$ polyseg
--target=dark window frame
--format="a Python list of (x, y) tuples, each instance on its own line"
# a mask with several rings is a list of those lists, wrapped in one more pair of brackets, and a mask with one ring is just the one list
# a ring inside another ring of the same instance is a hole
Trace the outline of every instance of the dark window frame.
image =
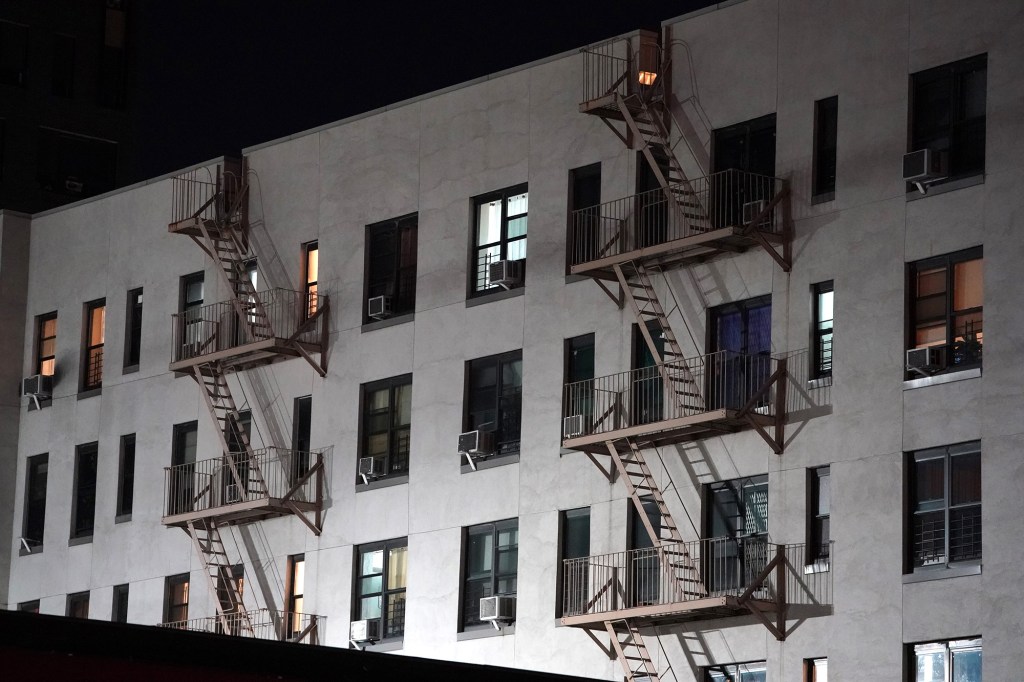
[(17, 607), (17, 611), (22, 612), (39, 614), (40, 610), (40, 600), (36, 599), (18, 603)]
[(129, 583), (116, 585), (113, 587), (111, 621), (117, 623), (128, 623), (129, 589)]
[(71, 540), (82, 540), (93, 537), (95, 530), (98, 472), (98, 441), (76, 445), (74, 480), (72, 501)]
[[(359, 458), (370, 456), (369, 440), (371, 436), (387, 433), (387, 451), (382, 455), (385, 461), (384, 473), (378, 478), (382, 479), (397, 476), (406, 476), (409, 472), (409, 459), (411, 452), (411, 392), (410, 393), (409, 424), (396, 424), (395, 419), (399, 416), (398, 390), (406, 386), (411, 391), (414, 376), (410, 373), (362, 384), (360, 388)], [(370, 414), (370, 395), (383, 391), (388, 391), (388, 405), (377, 413)], [(387, 428), (383, 430), (371, 430), (371, 421), (381, 413), (387, 414)], [(402, 449), (402, 431), (405, 436), (405, 451), (403, 456)], [(361, 483), (361, 478), (357, 476), (357, 483)]]
[[(407, 601), (406, 597), (408, 577), (408, 538), (404, 537), (382, 541), (363, 544), (356, 547), (354, 555), (352, 612), (352, 620), (380, 620), (381, 641), (399, 641), (403, 639)], [(405, 550), (405, 567), (404, 584), (389, 588), (386, 582), (388, 577), (391, 559), (391, 552), (397, 550)], [(363, 573), (363, 555), (378, 551), (382, 552), (381, 572)], [(360, 599), (371, 599), (377, 596), (380, 600), (379, 606), (380, 614), (377, 618), (364, 618)], [(373, 579), (377, 575), (380, 579), (380, 589), (370, 589), (364, 593), (361, 589), (361, 581), (370, 580), (369, 587), (373, 587)], [(392, 597), (396, 598), (391, 602)]]
[[(66, 607), (65, 616), (86, 619), (88, 618), (90, 595), (90, 591), (81, 591), (83, 592), (71, 593), (66, 596)], [(84, 609), (84, 613), (77, 613), (79, 609)]]
[[(34, 374), (40, 375), (55, 376), (56, 372), (57, 326), (58, 315), (57, 311), (36, 316), (36, 333)], [(46, 327), (47, 323), (53, 321), (53, 336), (47, 336)], [(53, 341), (52, 354), (46, 354), (45, 347), (47, 341)], [(45, 366), (47, 362), (53, 362), (49, 369)]]
[(292, 635), (298, 634), (303, 628), (304, 603), (305, 579), (305, 553), (288, 556), (288, 569), (286, 589), (286, 595), (287, 599), (286, 610), (288, 622), (287, 631)]
[[(595, 259), (599, 248), (601, 191), (601, 161), (571, 169), (568, 174), (568, 186), (566, 254), (565, 275), (570, 274), (574, 262), (580, 263)], [(596, 201), (586, 199), (584, 195), (594, 190), (592, 183), (596, 183)], [(592, 209), (585, 212), (574, 213), (585, 209)]]
[(302, 271), (305, 313), (307, 319), (312, 317), (319, 309), (319, 252), (318, 239), (302, 244)]
[[(494, 432), (495, 446), (493, 457), (511, 456), (518, 455), (521, 447), (522, 403), (522, 349), (474, 359), (465, 362), (464, 404), (463, 409), (463, 432), (477, 429)], [(493, 407), (473, 410), (473, 398), (474, 372), (486, 371), (492, 364), (495, 368), (494, 401)], [(511, 386), (512, 391), (506, 394), (503, 381), (505, 366), (519, 362), (519, 387)], [(475, 413), (486, 413), (493, 410), (494, 420), (474, 424)], [(508, 438), (507, 426), (511, 426), (510, 411), (515, 415), (515, 438)], [(489, 424), (493, 425), (491, 429), (482, 428)], [(503, 424), (508, 419), (509, 425)]]
[(812, 204), (834, 199), (836, 190), (837, 162), (838, 94), (816, 101), (814, 105), (814, 130), (812, 172)]
[[(376, 319), (368, 317), (368, 299), (379, 296), (390, 297), (391, 317), (415, 313), (416, 283), (418, 256), (418, 213), (412, 213), (400, 217), (379, 222), (366, 226), (365, 231), (363, 316), (363, 324), (373, 323)], [(393, 240), (390, 253), (384, 248), (389, 238)], [(390, 263), (386, 258), (390, 255)]]
[(134, 492), (136, 433), (121, 435), (120, 441), (117, 496), (116, 507), (116, 519), (123, 521), (130, 520), (133, 508)]
[[(514, 186), (473, 197), (472, 229), (470, 233), (470, 241), (467, 284), (467, 297), (473, 299), (505, 291), (500, 285), (490, 285), (489, 272), (489, 263), (504, 260), (516, 260), (520, 262), (522, 282), (521, 286), (525, 286), (526, 278), (526, 263), (525, 246), (523, 257), (514, 259), (510, 259), (510, 248), (521, 242), (526, 245), (528, 234), (529, 198), (528, 183), (522, 183)], [(500, 225), (498, 241), (479, 244), (480, 221), (479, 217), (481, 206), (500, 200), (501, 208)], [(517, 195), (526, 195), (527, 212), (508, 215), (508, 200)], [(509, 223), (521, 218), (526, 219), (527, 227), (520, 235), (509, 237)], [(493, 248), (498, 248), (498, 259), (491, 259), (486, 251)]]
[[(826, 281), (812, 284), (812, 326), (811, 330), (812, 368), (811, 379), (820, 379), (832, 376), (833, 368), (834, 295), (834, 280)], [(826, 295), (830, 295), (830, 304), (832, 317), (825, 319), (821, 298)]]
[[(983, 247), (977, 247), (907, 263), (907, 312), (905, 349), (912, 349), (933, 346), (938, 348), (943, 355), (943, 369), (935, 373), (939, 374), (970, 369), (983, 366), (984, 278), (984, 264)], [(982, 275), (982, 305), (955, 309), (956, 275), (956, 266), (976, 260), (981, 261)], [(920, 295), (921, 276), (939, 269), (945, 269), (944, 290), (934, 294)], [(935, 326), (941, 318), (945, 327), (945, 340), (941, 343), (917, 343), (917, 332), (931, 325)], [(927, 306), (927, 299), (939, 300), (940, 296), (944, 301), (942, 314), (918, 319), (919, 310)], [(956, 322), (959, 317), (972, 318), (965, 321), (962, 333), (958, 334)], [(907, 371), (906, 378), (918, 378), (916, 374)], [(979, 321), (983, 324), (980, 330), (977, 325)]]
[[(80, 392), (84, 393), (101, 389), (103, 380), (105, 336), (106, 330), (106, 306), (105, 297), (85, 304), (82, 364), (80, 387)], [(100, 333), (100, 338), (99, 342), (94, 342), (96, 319), (96, 312), (102, 310), (100, 323), (103, 328)]]
[[(596, 352), (595, 333), (590, 333), (567, 338), (563, 341), (563, 377), (562, 416), (582, 415), (584, 431), (590, 429), (593, 423), (593, 392), (588, 384), (582, 384), (574, 388), (570, 387), (578, 382), (593, 381), (596, 368)], [(564, 437), (564, 426), (560, 423), (560, 438)], [(586, 354), (589, 348), (589, 360)]]
[[(982, 54), (934, 67), (911, 74), (909, 80), (908, 153), (926, 148), (936, 151), (947, 151), (948, 177), (933, 184), (937, 185), (953, 180), (984, 174), (987, 115), (987, 54)], [(922, 119), (927, 112), (918, 108), (924, 106), (924, 94), (931, 85), (943, 91), (948, 103), (941, 113), (945, 114), (945, 123), (933, 123), (933, 129), (927, 129)], [(980, 72), (983, 80), (982, 107), (986, 110), (980, 115), (967, 116), (969, 78)], [(913, 186), (908, 184), (908, 192), (913, 191)], [(971, 153), (977, 158), (971, 159)]]
[[(47, 486), (48, 472), (48, 453), (27, 457), (25, 475), (25, 493), (22, 528), (22, 539), (27, 546), (27, 553), (42, 552), (44, 545)], [(34, 534), (38, 527), (39, 537), (29, 537)], [(38, 513), (38, 519), (34, 518)]]
[[(828, 563), (830, 558), (831, 540), (830, 518), (831, 514), (831, 478), (830, 465), (811, 467), (807, 471), (807, 564)], [(826, 509), (822, 509), (822, 500), (823, 486), (826, 486)]]
[(311, 433), (312, 411), (312, 395), (296, 397), (293, 402), (293, 416), (292, 451), (293, 462), (292, 467), (292, 481), (296, 482), (308, 473), (311, 462)]
[[(702, 679), (705, 682), (729, 682), (742, 679), (744, 674), (752, 672), (767, 672), (767, 660), (755, 660), (751, 661), (708, 665), (701, 668), (703, 674)], [(714, 672), (720, 673), (718, 677), (711, 677)], [(755, 666), (756, 670), (749, 670), (750, 666)], [(747, 668), (747, 670), (740, 670), (741, 667)]]
[[(518, 574), (519, 518), (514, 518), (480, 524), (463, 528), (460, 585), (459, 632), (492, 627), (487, 623), (479, 620), (479, 598), (491, 596), (517, 596)], [(491, 534), (490, 570), (481, 570), (479, 576), (471, 576), (469, 562), (471, 557), (470, 550), (471, 537), (475, 535), (485, 536)], [(515, 572), (499, 572), (501, 556), (503, 552), (516, 552)], [(499, 545), (500, 532), (513, 530), (515, 534), (515, 545)], [(484, 594), (476, 597), (477, 603), (470, 603), (476, 591), (469, 588), (473, 583), (485, 584)], [(499, 583), (504, 580), (512, 580), (516, 585), (516, 591), (499, 591)]]
[(139, 367), (141, 356), (143, 297), (143, 287), (138, 287), (128, 291), (127, 296), (126, 311), (124, 356), (123, 371), (130, 371)]
[[(168, 509), (164, 510), (168, 514), (177, 514), (192, 511), (191, 499), (194, 488), (194, 483), (187, 467), (190, 464), (194, 473), (198, 452), (198, 420), (193, 420), (172, 425), (171, 462), (172, 477), (168, 482)], [(191, 447), (188, 442), (190, 434), (194, 434), (195, 443)], [(191, 462), (187, 457), (191, 449)]]
[[(566, 582), (566, 560), (583, 559), (590, 556), (590, 530), (591, 506), (559, 510), (558, 545), (558, 559), (556, 579), (556, 595), (555, 618), (562, 618), (567, 600), (579, 605), (585, 604), (589, 594), (589, 580), (588, 561), (581, 561), (573, 565), (574, 575), (572, 582), (576, 593), (567, 598), (565, 594)], [(586, 518), (586, 553), (573, 552), (569, 545), (573, 538), (569, 531), (572, 519), (579, 519)]]
[[(163, 623), (174, 623), (188, 620), (188, 611), (190, 598), (190, 573), (186, 572), (165, 577), (163, 608)], [(174, 601), (175, 595), (174, 587), (184, 585), (183, 601)]]

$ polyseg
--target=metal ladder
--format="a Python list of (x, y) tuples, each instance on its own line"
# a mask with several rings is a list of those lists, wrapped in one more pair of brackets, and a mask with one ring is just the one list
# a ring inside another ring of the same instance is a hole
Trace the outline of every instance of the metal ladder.
[(616, 653), (625, 674), (627, 682), (633, 682), (639, 678), (651, 682), (660, 682), (660, 677), (638, 629), (626, 620), (605, 621), (605, 628), (609, 635), (611, 645)]
[(233, 565), (229, 562), (226, 549), (218, 526), (212, 518), (200, 523), (188, 521), (186, 530), (190, 536), (197, 552), (203, 562), (206, 575), (211, 592), (215, 597), (215, 604), (219, 618), (225, 634), (235, 634), (232, 626), (240, 626), (243, 634), (254, 635), (253, 625), (245, 608), (238, 584), (233, 575)]

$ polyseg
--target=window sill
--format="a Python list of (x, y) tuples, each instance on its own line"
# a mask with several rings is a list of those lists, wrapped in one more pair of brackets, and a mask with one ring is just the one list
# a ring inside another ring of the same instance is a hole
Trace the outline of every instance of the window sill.
[(132, 364), (134, 365), (125, 366), (122, 370), (122, 375), (134, 373), (138, 373), (140, 366), (139, 364)]
[(402, 650), (404, 645), (404, 639), (400, 637), (378, 641), (380, 642), (365, 645), (362, 650), (367, 651), (382, 652), (390, 652)]
[(515, 623), (496, 629), (491, 624), (470, 626), (466, 629), (457, 633), (457, 641), (464, 641), (509, 635), (515, 635)]
[(927, 194), (922, 194), (915, 189), (906, 194), (906, 201), (909, 202), (920, 200), (928, 197), (942, 194), (977, 185), (984, 184), (985, 178), (984, 172), (977, 174), (952, 180), (935, 185), (929, 186)]
[(361, 327), (361, 334), (379, 329), (391, 327), (413, 321), (415, 316), (415, 312), (412, 312), (385, 319), (364, 323)]
[(812, 196), (811, 201), (811, 205), (816, 205), (830, 202), (835, 200), (835, 191), (831, 191)]
[(124, 513), (126, 514), (115, 515), (115, 524), (130, 522), (132, 518), (132, 513)]
[(812, 574), (825, 573), (830, 571), (830, 559), (820, 559), (810, 564), (804, 565), (803, 572), (806, 575)]
[(87, 544), (91, 544), (93, 541), (93, 536), (91, 533), (90, 535), (78, 537), (73, 537), (69, 539), (68, 545), (69, 547)]
[(808, 380), (807, 385), (807, 389), (815, 389), (829, 387), (833, 386), (833, 377), (830, 375)]
[(42, 544), (31, 546), (27, 551), (22, 543), (19, 547), (19, 556), (26, 556), (39, 554), (43, 554), (43, 546)]
[(903, 390), (910, 390), (929, 386), (942, 384), (965, 380), (980, 378), (983, 370), (979, 367), (957, 371), (926, 377), (904, 380), (903, 385)]
[(361, 481), (356, 483), (355, 488), (356, 493), (407, 484), (409, 481), (409, 474), (405, 474), (388, 477), (384, 477), (369, 481), (368, 483), (364, 484)]
[(39, 406), (37, 409), (35, 400), (28, 398), (27, 412), (30, 412), (43, 409), (52, 405), (52, 398), (39, 399)]
[(102, 394), (102, 387), (97, 388), (82, 391), (77, 394), (77, 399), (81, 400), (97, 396)]
[[(517, 464), (520, 460), (519, 452), (496, 456), (491, 456), (486, 459), (479, 459), (474, 462), (477, 471), (512, 464)], [(474, 469), (470, 465), (465, 463), (465, 457), (460, 454), (461, 468), (461, 474), (474, 473)]]
[(903, 584), (907, 584), (976, 575), (982, 574), (982, 567), (981, 563), (973, 563), (969, 564), (961, 563), (957, 564), (934, 567), (926, 567), (917, 569), (914, 573), (903, 575)]
[(483, 293), (471, 295), (466, 301), (465, 307), (469, 308), (500, 300), (522, 296), (525, 292), (525, 285), (520, 285), (513, 289), (493, 292), (494, 293)]

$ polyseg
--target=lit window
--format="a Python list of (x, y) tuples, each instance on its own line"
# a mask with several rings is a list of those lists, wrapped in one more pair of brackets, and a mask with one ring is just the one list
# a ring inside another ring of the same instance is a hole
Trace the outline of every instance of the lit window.
[(85, 360), (82, 384), (82, 391), (96, 390), (102, 386), (105, 328), (105, 301), (101, 300), (87, 304), (86, 319), (86, 339)]
[(37, 317), (37, 349), (36, 374), (53, 376), (55, 369), (56, 341), (57, 327), (57, 312)]
[(475, 198), (475, 227), (470, 278), (470, 294), (475, 295), (502, 289), (490, 279), (490, 264), (500, 261), (518, 261), (518, 276), (524, 279), (527, 242), (528, 200), (527, 185), (514, 187)]
[(911, 672), (913, 682), (982, 682), (982, 643), (980, 638), (935, 642), (912, 645), (913, 665)]
[(304, 245), (304, 293), (306, 304), (306, 311), (307, 317), (311, 317), (319, 310), (318, 299), (318, 242), (314, 241)]
[(296, 555), (289, 558), (290, 566), (288, 600), (288, 613), (289, 623), (288, 632), (293, 636), (304, 629), (304, 575), (305, 564), (304, 555)]
[(407, 542), (405, 538), (386, 542), (360, 546), (357, 553), (357, 570), (353, 620), (381, 620), (381, 639), (403, 637), (404, 631), (406, 596), (407, 557)]
[(189, 573), (166, 577), (165, 588), (165, 599), (164, 622), (180, 624), (184, 628), (184, 623), (188, 618), (189, 590)]
[(911, 299), (909, 348), (935, 347), (939, 354), (939, 367), (951, 370), (981, 365), (982, 359), (983, 333), (983, 267), (982, 248), (977, 248), (916, 262), (909, 265)]
[(813, 285), (813, 327), (812, 331), (813, 339), (813, 378), (820, 378), (832, 376), (833, 326), (833, 284), (831, 280)]

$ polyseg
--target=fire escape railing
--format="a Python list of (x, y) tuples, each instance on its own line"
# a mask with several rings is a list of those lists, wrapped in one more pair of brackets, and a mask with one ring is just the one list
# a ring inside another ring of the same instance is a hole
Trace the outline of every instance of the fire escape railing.
[[(570, 217), (570, 259), (573, 266), (707, 233), (720, 228), (733, 227), (744, 228), (783, 191), (785, 183), (782, 179), (734, 169), (730, 169), (672, 185), (669, 190), (676, 200), (670, 200), (663, 189), (659, 188), (591, 207), (574, 210)], [(774, 205), (758, 223), (749, 227), (758, 231), (781, 235), (783, 223), (779, 205)]]
[(320, 294), (309, 294), (318, 298), (312, 306), (305, 293), (283, 289), (272, 289), (258, 292), (255, 296), (266, 315), (266, 319), (254, 312), (249, 320), (241, 320), (233, 302), (229, 300), (197, 307), (172, 315), (172, 332), (174, 341), (173, 362), (179, 362), (269, 339), (280, 339), (316, 345), (322, 343), (324, 316), (308, 317), (307, 310), (320, 310), (326, 307), (328, 296)]
[(201, 512), (240, 503), (266, 501), (273, 499), (318, 503), (322, 501), (325, 477), (323, 471), (330, 448), (307, 451), (298, 451), (269, 447), (253, 451), (251, 456), (244, 452), (228, 453), (235, 468), (239, 473), (239, 479), (235, 478), (225, 456), (164, 468), (164, 517)]
[[(213, 220), (217, 218), (217, 206), (214, 200), (218, 193), (218, 187), (206, 169), (196, 169), (174, 177), (172, 183), (172, 209), (171, 224), (197, 217), (201, 219)], [(205, 172), (207, 179), (202, 179)]]
[(327, 617), (313, 614), (277, 611), (263, 608), (242, 612), (158, 624), (165, 628), (231, 635), (266, 640), (286, 641), (310, 644), (321, 644), (324, 640)]
[(625, 97), (634, 92), (636, 78), (629, 78), (631, 59), (630, 45), (628, 40), (618, 39), (612, 41), (590, 46), (582, 50), (584, 61), (584, 85), (583, 102), (589, 102), (613, 93)]

